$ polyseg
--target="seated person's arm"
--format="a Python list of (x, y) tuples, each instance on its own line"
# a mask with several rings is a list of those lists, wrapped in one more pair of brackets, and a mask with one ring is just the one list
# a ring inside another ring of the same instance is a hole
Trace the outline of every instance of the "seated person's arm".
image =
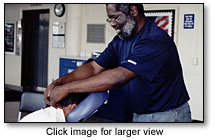
[(70, 94), (75, 93), (95, 92), (104, 91), (117, 87), (127, 82), (137, 76), (135, 73), (125, 68), (121, 67), (116, 67), (118, 68), (103, 71), (98, 74), (95, 75), (84, 79), (75, 81), (70, 83), (65, 84), (61, 86), (56, 86), (51, 92), (50, 98), (52, 107), (53, 106), (55, 106), (57, 102)]
[(69, 83), (73, 81), (84, 79), (85, 79), (92, 76), (97, 74), (105, 70), (104, 69), (104, 68), (100, 66), (94, 61), (91, 62), (86, 64), (85, 64), (81, 66), (72, 72), (56, 80), (48, 86), (44, 93), (45, 95), (44, 94), (44, 99), (46, 104), (50, 105), (50, 100), (49, 98), (51, 90), (55, 88), (56, 86), (63, 85), (67, 83)]

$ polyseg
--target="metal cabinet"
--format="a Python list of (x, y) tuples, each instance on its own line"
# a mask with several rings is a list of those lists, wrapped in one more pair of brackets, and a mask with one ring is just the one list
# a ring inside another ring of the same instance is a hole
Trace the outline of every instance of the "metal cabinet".
[(86, 60), (81, 59), (65, 58), (60, 58), (60, 64), (59, 77), (61, 77), (71, 72), (76, 69), (80, 66), (86, 63), (88, 61)]

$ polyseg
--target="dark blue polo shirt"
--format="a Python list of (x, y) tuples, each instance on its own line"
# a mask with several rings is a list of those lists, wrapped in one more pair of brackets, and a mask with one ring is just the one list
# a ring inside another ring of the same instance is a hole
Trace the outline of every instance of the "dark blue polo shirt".
[(98, 64), (107, 69), (111, 69), (120, 66), (125, 68), (137, 74), (138, 76), (137, 78), (130, 80), (127, 84), (120, 88), (120, 92), (122, 93), (125, 98), (124, 102), (129, 111), (139, 113), (139, 114), (146, 113), (160, 112), (176, 108), (188, 101), (189, 97), (184, 83), (181, 66), (177, 50), (175, 44), (166, 32), (161, 29), (151, 20), (147, 20), (141, 30), (134, 36), (130, 38), (125, 40), (121, 40), (118, 36), (115, 36), (103, 53), (95, 60)]

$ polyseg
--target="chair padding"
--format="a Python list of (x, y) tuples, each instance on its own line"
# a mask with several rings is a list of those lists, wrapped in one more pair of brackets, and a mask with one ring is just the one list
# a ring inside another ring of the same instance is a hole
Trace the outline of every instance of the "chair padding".
[(46, 105), (44, 101), (44, 95), (43, 93), (31, 92), (24, 92), (21, 97), (20, 107), (20, 111), (23, 112), (33, 112), (39, 110), (43, 108), (46, 108)]
[(99, 107), (103, 105), (106, 100), (108, 99), (109, 95), (107, 92), (100, 92), (96, 93), (90, 93), (83, 101), (79, 103), (77, 107), (72, 110), (67, 116), (66, 118), (66, 122), (81, 122), (79, 121), (84, 120), (86, 119), (96, 111)]

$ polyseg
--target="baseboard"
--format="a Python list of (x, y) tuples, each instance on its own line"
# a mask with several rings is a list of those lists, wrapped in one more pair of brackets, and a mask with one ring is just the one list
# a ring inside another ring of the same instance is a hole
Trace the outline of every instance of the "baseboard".
[(23, 87), (21, 86), (12, 85), (8, 84), (5, 84), (5, 85), (4, 89), (7, 90), (11, 90), (18, 91), (22, 92), (23, 91)]

